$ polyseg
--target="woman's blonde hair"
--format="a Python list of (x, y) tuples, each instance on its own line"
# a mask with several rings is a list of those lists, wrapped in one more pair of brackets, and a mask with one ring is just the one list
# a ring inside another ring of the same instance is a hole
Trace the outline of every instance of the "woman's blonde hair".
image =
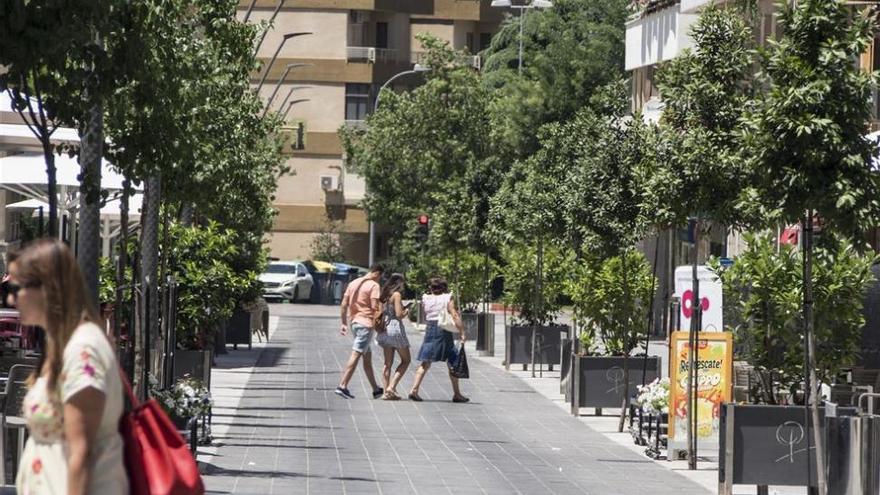
[(95, 309), (89, 299), (83, 276), (72, 252), (67, 246), (58, 240), (45, 238), (38, 240), (19, 251), (15, 260), (16, 270), (16, 277), (20, 286), (42, 290), (46, 304), (46, 344), (43, 367), (36, 374), (48, 371), (48, 386), (50, 390), (55, 389), (62, 366), (64, 350), (77, 327), (84, 321), (99, 322)]

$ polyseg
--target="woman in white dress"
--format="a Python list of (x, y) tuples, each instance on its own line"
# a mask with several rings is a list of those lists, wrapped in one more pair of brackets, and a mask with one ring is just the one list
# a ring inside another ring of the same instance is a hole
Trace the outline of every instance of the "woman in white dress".
[[(384, 332), (378, 333), (376, 338), (378, 345), (383, 348), (384, 356), (383, 378), (385, 389), (383, 400), (400, 400), (396, 389), (411, 362), (410, 346), (402, 319), (406, 314), (408, 306), (403, 306), (401, 293), (405, 286), (405, 276), (400, 273), (394, 273), (383, 286), (380, 295), (380, 302), (382, 306), (383, 316), (386, 321), (386, 327)], [(392, 375), (395, 351), (400, 355), (400, 362)]]
[(121, 495), (130, 492), (123, 460), (123, 442), (118, 428), (124, 405), (120, 372), (112, 345), (101, 328), (93, 322), (99, 321), (91, 303), (80, 271), (71, 250), (58, 240), (42, 239), (22, 250), (10, 267), (10, 298), (20, 312), (22, 324), (40, 326), (46, 330), (47, 340), (43, 365), (32, 378), (32, 384), (24, 400), (23, 411), (30, 435), (19, 465), (16, 484), (18, 494), (79, 495)]

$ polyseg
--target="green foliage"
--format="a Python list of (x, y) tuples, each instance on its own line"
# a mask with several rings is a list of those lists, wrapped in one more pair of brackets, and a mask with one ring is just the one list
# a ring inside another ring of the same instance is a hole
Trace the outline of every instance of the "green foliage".
[(582, 330), (580, 338), (586, 353), (596, 352), (597, 337), (601, 338), (605, 353), (612, 355), (627, 355), (640, 344), (640, 338), (644, 333), (644, 324), (652, 297), (653, 277), (650, 266), (643, 254), (630, 248), (622, 254), (602, 260), (597, 258), (586, 261), (577, 266), (574, 276), (565, 281), (565, 290), (573, 302), (575, 318)]
[[(489, 192), (492, 188), (494, 168), (483, 164), (494, 156), (486, 132), (490, 122), (488, 110), (490, 92), (480, 84), (479, 74), (468, 66), (457, 65), (462, 58), (445, 43), (424, 35), (420, 39), (427, 52), (427, 63), (433, 70), (424, 73), (425, 83), (406, 93), (382, 92), (380, 109), (368, 118), (366, 130), (340, 129), (350, 170), (365, 178), (367, 189), (364, 205), (371, 219), (389, 226), (394, 238), (407, 237), (419, 214), (429, 214), (432, 219), (432, 241), (451, 249), (478, 244)], [(406, 256), (411, 259), (416, 255), (410, 251)]]
[(554, 246), (545, 246), (543, 256), (543, 274), (540, 294), (536, 293), (535, 275), (537, 267), (537, 249), (533, 246), (521, 244), (512, 244), (502, 248), (502, 256), (505, 263), (501, 270), (504, 281), (504, 290), (503, 301), (516, 309), (518, 313), (514, 319), (517, 323), (542, 325), (552, 322), (562, 307), (563, 290), (566, 279), (569, 275), (573, 264), (571, 253)]
[(817, 0), (802, 0), (795, 3), (783, 5), (778, 19), (783, 35), (779, 42), (772, 42), (762, 57), (763, 76), (760, 80), (766, 89), (757, 100), (755, 107), (748, 115), (743, 149), (757, 184), (756, 200), (779, 221), (791, 223), (802, 218), (806, 209), (813, 209), (830, 226), (848, 235), (853, 235), (863, 228), (877, 225), (880, 202), (880, 177), (870, 169), (877, 152), (875, 144), (865, 139), (866, 123), (871, 119), (870, 104), (878, 76), (858, 69), (854, 62), (869, 46), (876, 28), (871, 9), (854, 10), (839, 1)]
[[(755, 366), (761, 378), (757, 388), (763, 402), (778, 403), (782, 400), (779, 392), (799, 390), (803, 375), (803, 314), (800, 309), (803, 298), (801, 276), (803, 267), (801, 254), (789, 245), (776, 246), (770, 235), (745, 235), (747, 249), (737, 257), (733, 266), (725, 270), (719, 269), (716, 260), (715, 269), (722, 281), (725, 293), (725, 305), (738, 314), (732, 319), (741, 323), (732, 328), (750, 363)], [(818, 378), (828, 384), (839, 375), (841, 370), (855, 363), (865, 319), (862, 311), (864, 293), (874, 278), (870, 268), (879, 258), (859, 255), (853, 245), (827, 238), (815, 251), (814, 266), (815, 329), (817, 346), (816, 361)]]
[(485, 85), (498, 89), (499, 99), (494, 106), (495, 133), (503, 147), (499, 152), (511, 157), (526, 157), (538, 149), (540, 140), (534, 131), (546, 123), (569, 120), (588, 102), (596, 89), (623, 77), (624, 45), (624, 27), (627, 17), (627, 0), (557, 0), (551, 9), (529, 11), (524, 18), (523, 61), (523, 78), (517, 78), (519, 39), (519, 18), (510, 17), (493, 38), (490, 47), (484, 52), (485, 62), (483, 70)]
[(654, 212), (661, 225), (681, 226), (690, 215), (713, 219), (728, 226), (743, 223), (739, 207), (742, 190), (748, 185), (748, 177), (739, 155), (741, 144), (737, 134), (741, 131), (741, 117), (750, 104), (754, 91), (750, 81), (753, 64), (753, 32), (737, 10), (711, 7), (704, 10), (692, 28), (695, 47), (663, 64), (657, 74), (657, 80), (665, 105), (657, 142), (648, 142), (656, 155), (654, 159), (645, 161), (646, 169), (642, 171), (645, 182), (646, 208)]
[(116, 268), (110, 259), (103, 256), (99, 258), (99, 302), (104, 303), (115, 302), (116, 280)]
[[(485, 282), (484, 278), (487, 260), (484, 253), (463, 250), (461, 251), (443, 252), (420, 261), (419, 257), (407, 272), (407, 281), (410, 286), (420, 290), (426, 287), (428, 279), (435, 276), (445, 277), (450, 286), (450, 290), (454, 295), (462, 311), (476, 311), (486, 292)], [(489, 282), (498, 275), (498, 266), (490, 256), (488, 260), (489, 268)]]
[(340, 232), (341, 225), (340, 222), (334, 221), (328, 219), (325, 223), (324, 228), (313, 239), (310, 244), (310, 257), (314, 260), (347, 263), (345, 252), (348, 240), (345, 233)]
[(593, 108), (584, 109), (573, 119), (560, 126), (557, 139), (549, 145), (561, 151), (561, 166), (567, 166), (568, 170), (565, 204), (572, 238), (583, 243), (581, 250), (589, 250), (594, 256), (614, 256), (631, 247), (646, 234), (647, 227), (652, 223), (653, 212), (643, 211), (644, 186), (638, 170), (648, 158), (644, 148), (651, 129), (639, 118), (628, 118), (628, 99), (624, 82), (619, 81), (597, 92), (593, 99)]
[(169, 245), (162, 248), (168, 250), (168, 270), (178, 283), (177, 312), (177, 340), (179, 348), (200, 349), (205, 345), (204, 340), (216, 327), (219, 323), (229, 318), (242, 293), (254, 287), (258, 272), (236, 273), (232, 265), (239, 254), (235, 232), (223, 229), (215, 222), (209, 222), (204, 226), (185, 227), (175, 222), (169, 227)]

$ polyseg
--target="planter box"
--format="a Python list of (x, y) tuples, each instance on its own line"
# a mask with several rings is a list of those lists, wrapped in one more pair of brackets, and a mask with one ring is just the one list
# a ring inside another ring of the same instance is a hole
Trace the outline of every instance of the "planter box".
[[(802, 406), (751, 405), (725, 404), (721, 412), (721, 433), (719, 453), (719, 494), (729, 495), (733, 493), (733, 485), (768, 485), (807, 486), (807, 472), (811, 473), (810, 486), (816, 486), (814, 446), (808, 450), (807, 428), (805, 428), (805, 410)], [(820, 427), (824, 429), (824, 408), (820, 408)], [(812, 441), (812, 421), (810, 421), (810, 446), (815, 445)]]
[(488, 313), (461, 313), (462, 322), (468, 340), (476, 342), (476, 350), (480, 351), (480, 355), (487, 356), (494, 356), (494, 314)]
[(252, 346), (251, 317), (250, 312), (244, 310), (240, 308), (236, 308), (233, 313), (226, 327), (225, 344), (233, 344), (233, 348), (237, 350), (237, 345), (242, 344), (246, 344), (250, 350)]
[[(571, 334), (568, 325), (549, 325), (534, 328), (536, 341), (534, 348), (536, 350), (535, 365), (548, 365), (552, 366), (560, 364), (560, 347), (563, 332), (567, 337)], [(532, 363), (532, 340), (533, 326), (509, 326), (506, 333), (506, 365), (509, 369), (510, 364), (520, 364), (527, 365)]]
[(573, 339), (569, 338), (563, 338), (561, 341), (561, 349), (560, 388), (560, 394), (564, 394), (566, 403), (571, 401), (570, 385), (571, 375), (571, 358), (573, 343)]
[(202, 380), (209, 389), (211, 382), (211, 375), (212, 351), (208, 350), (174, 350), (172, 382), (186, 375)]
[[(609, 408), (619, 408), (623, 402), (626, 388), (624, 380), (624, 358), (617, 356), (604, 357), (594, 356), (577, 356), (574, 360), (574, 368), (571, 372), (572, 378), (576, 380), (577, 401), (578, 407), (590, 407), (598, 409)], [(635, 395), (636, 387), (642, 385), (642, 370), (644, 357), (630, 357), (629, 390), (630, 396)], [(659, 376), (660, 364), (660, 358), (656, 356), (648, 357), (645, 383), (649, 383)]]

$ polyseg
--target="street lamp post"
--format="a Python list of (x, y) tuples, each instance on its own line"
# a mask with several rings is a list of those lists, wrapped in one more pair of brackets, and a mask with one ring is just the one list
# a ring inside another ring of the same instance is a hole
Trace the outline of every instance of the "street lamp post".
[[(264, 41), (269, 29), (271, 29), (276, 18), (278, 14), (283, 7), (286, 0), (280, 0), (276, 7), (268, 23), (267, 29), (263, 33), (254, 50), (254, 54), (258, 53), (259, 49)], [(246, 14), (245, 23), (249, 17), (251, 9), (250, 8)]]
[[(379, 104), (382, 92), (390, 83), (399, 78), (407, 75), (420, 73), (430, 71), (432, 68), (419, 64), (415, 64), (413, 69), (404, 71), (397, 74), (388, 79), (380, 88), (376, 96), (376, 99), (374, 103), (374, 113), (377, 111)], [(374, 263), (375, 243), (376, 238), (375, 229), (375, 223), (371, 220), (369, 223), (368, 265), (372, 267)]]
[(521, 5), (512, 5), (511, 0), (493, 0), (491, 4), (492, 7), (502, 7), (520, 10), (519, 23), (519, 36), (518, 59), (518, 74), (521, 75), (523, 58), (523, 36), (524, 16), (528, 10), (536, 8), (540, 9), (553, 7), (551, 0), (533, 0), (529, 3)]
[[(280, 78), (273, 91), (266, 103), (264, 109), (263, 116), (265, 116), (270, 106), (281, 86), (292, 69), (299, 67), (307, 66), (311, 66), (313, 64), (301, 63), (292, 63), (287, 65), (284, 72)], [(283, 102), (281, 106), (283, 109)]]
[(290, 110), (295, 104), (310, 101), (310, 99), (305, 98), (307, 99), (297, 99), (290, 101), (290, 102), (285, 111), (283, 115), (282, 120), (286, 121), (287, 116)]
[(279, 44), (270, 61), (266, 67), (265, 71), (257, 87), (257, 91), (259, 92), (267, 77), (278, 55), (286, 42), (290, 39), (296, 37), (313, 34), (312, 32), (296, 32), (283, 35), (283, 39)]
[[(280, 109), (284, 109), (286, 104), (292, 95), (295, 90), (311, 88), (311, 86), (293, 86), (295, 87), (291, 87), (287, 94), (279, 106)], [(286, 115), (287, 111), (286, 113), (285, 111), (285, 117)]]

